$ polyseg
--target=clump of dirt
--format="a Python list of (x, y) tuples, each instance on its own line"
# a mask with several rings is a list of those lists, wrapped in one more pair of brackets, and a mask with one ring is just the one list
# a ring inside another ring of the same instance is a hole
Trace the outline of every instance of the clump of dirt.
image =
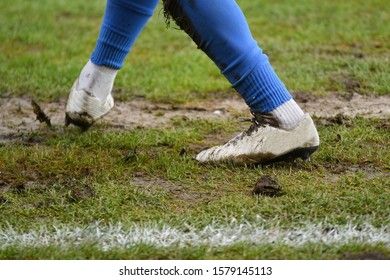
[(260, 177), (254, 186), (252, 192), (253, 195), (261, 196), (267, 196), (272, 197), (281, 196), (282, 194), (282, 187), (277, 183), (275, 179), (268, 175), (265, 175)]
[(46, 115), (38, 104), (33, 100), (32, 99), (31, 103), (33, 110), (34, 114), (37, 116), (36, 119), (37, 120), (41, 123), (46, 123), (48, 127), (51, 127), (51, 122), (50, 118)]

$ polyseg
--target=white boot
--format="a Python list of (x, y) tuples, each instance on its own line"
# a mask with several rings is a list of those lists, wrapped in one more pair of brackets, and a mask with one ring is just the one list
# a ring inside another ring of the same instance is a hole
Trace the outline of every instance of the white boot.
[(80, 127), (84, 130), (88, 129), (93, 123), (105, 115), (111, 110), (114, 105), (114, 101), (111, 92), (104, 101), (96, 97), (92, 94), (82, 89), (80, 91), (78, 88), (78, 78), (74, 84), (72, 88), (67, 102), (66, 108), (65, 125), (73, 124)]
[(107, 114), (114, 105), (114, 101), (111, 93), (118, 70), (102, 66), (96, 65), (89, 60), (82, 70), (79, 77), (75, 82), (71, 90), (66, 107), (66, 115), (65, 124), (68, 125), (71, 123), (80, 127), (85, 130), (89, 128), (95, 121)]
[(252, 124), (249, 129), (243, 132), (223, 145), (210, 148), (199, 153), (196, 158), (199, 162), (208, 163), (214, 163), (229, 162), (237, 164), (263, 164), (286, 160), (290, 160), (300, 157), (304, 159), (309, 158), (312, 153), (316, 151), (319, 145), (319, 137), (315, 126), (309, 114), (305, 114), (296, 127), (290, 130), (279, 128), (278, 123), (271, 115), (254, 114), (253, 124)]

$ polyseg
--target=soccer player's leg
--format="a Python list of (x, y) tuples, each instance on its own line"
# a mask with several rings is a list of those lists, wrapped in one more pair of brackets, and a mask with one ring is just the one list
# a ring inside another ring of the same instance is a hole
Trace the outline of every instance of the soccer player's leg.
[(201, 162), (231, 162), (243, 164), (260, 163), (266, 163), (299, 157), (307, 158), (319, 147), (319, 137), (315, 126), (309, 115), (304, 113), (294, 100), (289, 92), (274, 71), (267, 57), (252, 36), (244, 15), (235, 1), (231, 0), (198, 0), (194, 1), (178, 0), (163, 0), (165, 13), (168, 19), (173, 19), (214, 62), (232, 85), (241, 95), (253, 114), (253, 123), (251, 127), (223, 145), (210, 148), (198, 154), (196, 159)]
[(118, 71), (122, 66), (124, 61), (136, 39), (148, 20), (152, 15), (158, 3), (158, 0), (108, 0), (104, 16), (96, 46), (89, 60), (82, 70), (79, 76), (76, 80), (71, 90), (67, 103), (65, 120), (67, 125), (71, 123), (85, 129), (89, 128), (94, 122), (108, 113), (114, 105), (114, 100), (111, 93), (116, 75)]

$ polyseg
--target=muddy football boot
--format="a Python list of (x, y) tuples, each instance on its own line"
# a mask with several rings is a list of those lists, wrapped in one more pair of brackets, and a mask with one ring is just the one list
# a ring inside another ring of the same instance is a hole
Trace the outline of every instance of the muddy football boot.
[(96, 97), (92, 94), (84, 90), (80, 90), (76, 87), (78, 87), (78, 78), (72, 87), (67, 103), (66, 108), (65, 121), (65, 125), (73, 124), (79, 127), (83, 130), (86, 130), (92, 125), (99, 119), (108, 113), (114, 105), (114, 101), (111, 94), (108, 95), (107, 99), (103, 101)]
[(252, 122), (253, 122), (249, 129), (243, 132), (223, 145), (210, 148), (201, 152), (196, 156), (196, 160), (203, 163), (219, 163), (250, 164), (265, 164), (283, 161), (290, 161), (296, 158), (308, 159), (312, 153), (318, 149), (319, 143), (319, 137), (315, 126), (309, 114), (305, 114), (297, 126), (293, 129), (287, 130), (279, 128), (276, 120), (270, 115), (259, 114), (255, 113)]

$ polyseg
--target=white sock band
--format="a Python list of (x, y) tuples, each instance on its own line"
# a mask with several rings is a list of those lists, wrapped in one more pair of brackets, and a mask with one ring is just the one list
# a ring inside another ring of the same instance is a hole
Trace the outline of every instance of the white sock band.
[(294, 99), (290, 99), (290, 100), (284, 103), (270, 112), (276, 119), (279, 123), (280, 127), (284, 129), (291, 129), (295, 128), (303, 117), (304, 113), (297, 103), (296, 103)]
[(103, 66), (99, 66), (94, 64), (89, 60), (82, 70), (79, 79), (78, 89), (82, 89), (92, 94), (96, 97), (102, 100), (106, 100), (111, 91), (113, 87), (114, 81), (118, 71), (117, 69), (114, 69)]

